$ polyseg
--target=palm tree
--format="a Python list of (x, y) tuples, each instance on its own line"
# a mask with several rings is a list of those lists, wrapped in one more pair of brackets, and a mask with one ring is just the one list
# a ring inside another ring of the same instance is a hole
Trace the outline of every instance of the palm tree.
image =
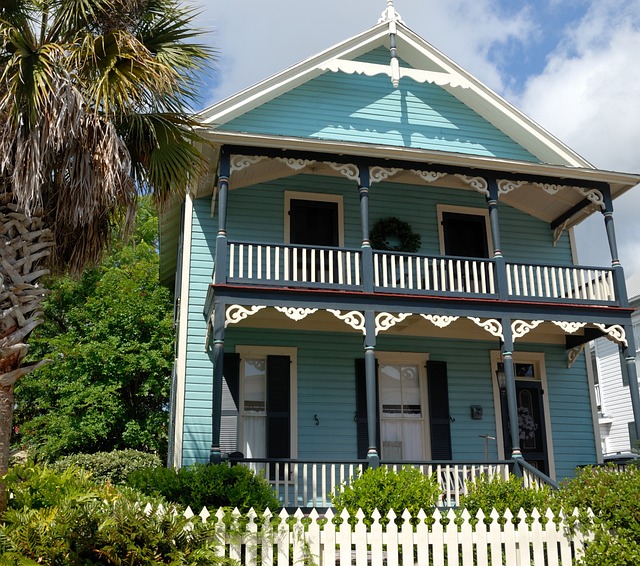
[[(18, 379), (45, 362), (24, 366), (28, 335), (41, 321), (41, 302), (46, 291), (38, 284), (40, 277), (50, 272), (79, 273), (86, 265), (98, 262), (115, 226), (131, 226), (138, 194), (150, 192), (160, 207), (170, 195), (185, 190), (190, 176), (198, 171), (202, 164), (188, 104), (196, 97), (196, 77), (213, 55), (212, 50), (195, 42), (202, 32), (193, 27), (196, 13), (178, 0), (3, 0), (0, 4), (0, 464), (0, 478), (7, 472), (14, 403), (13, 388)], [(0, 512), (5, 508), (4, 489), (0, 485)]]

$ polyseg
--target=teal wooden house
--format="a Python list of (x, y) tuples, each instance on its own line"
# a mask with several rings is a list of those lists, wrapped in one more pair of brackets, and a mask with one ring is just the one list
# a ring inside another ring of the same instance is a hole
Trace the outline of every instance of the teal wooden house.
[[(161, 217), (161, 278), (175, 285), (177, 330), (176, 362), (171, 409), (170, 464), (180, 466), (230, 458), (264, 471), (288, 503), (315, 502), (355, 466), (410, 463), (428, 470), (455, 470), (452, 477), (467, 477), (478, 469), (504, 470), (514, 466), (541, 480), (570, 477), (577, 466), (598, 461), (599, 437), (592, 383), (582, 346), (599, 335), (614, 341), (628, 364), (629, 380), (636, 380), (633, 329), (615, 237), (612, 200), (640, 182), (640, 176), (598, 170), (408, 28), (390, 3), (374, 27), (214, 105), (202, 113), (209, 168)], [(576, 265), (572, 228), (591, 214), (602, 214), (602, 234), (611, 249), (610, 266)], [(638, 387), (632, 388), (635, 422), (640, 425)]]

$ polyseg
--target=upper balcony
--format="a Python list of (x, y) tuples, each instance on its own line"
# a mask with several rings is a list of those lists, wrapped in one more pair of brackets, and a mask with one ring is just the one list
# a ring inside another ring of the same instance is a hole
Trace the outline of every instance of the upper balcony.
[(433, 256), (373, 250), (371, 260), (365, 261), (366, 252), (360, 249), (231, 241), (227, 243), (228, 263), (226, 278), (217, 278), (218, 282), (248, 286), (272, 286), (303, 289), (342, 290), (391, 294), (486, 299), (509, 301), (587, 305), (618, 306), (620, 302), (614, 284), (614, 270), (610, 268), (509, 262), (497, 259)]

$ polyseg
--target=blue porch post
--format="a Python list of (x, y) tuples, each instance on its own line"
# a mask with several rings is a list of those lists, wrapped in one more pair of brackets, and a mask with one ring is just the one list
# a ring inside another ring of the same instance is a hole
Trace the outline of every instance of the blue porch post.
[(519, 422), (517, 408), (517, 401), (515, 377), (513, 358), (513, 350), (514, 346), (511, 328), (511, 320), (503, 317), (502, 321), (504, 341), (501, 348), (502, 357), (505, 375), (506, 396), (511, 445), (511, 459), (521, 458), (522, 456), (519, 444), (520, 437), (519, 430)]
[[(615, 291), (618, 303), (622, 307), (628, 307), (629, 305), (623, 268), (619, 260), (613, 215), (613, 205), (609, 185), (602, 187), (605, 207), (603, 214), (614, 274), (614, 281)], [(629, 392), (631, 400), (636, 434), (636, 438), (640, 439), (640, 394), (638, 388), (637, 370), (635, 356), (635, 339), (632, 325), (628, 324), (624, 326), (627, 342), (627, 346), (620, 345), (621, 357), (625, 364), (628, 378)]]
[(609, 187), (608, 185), (601, 188), (604, 198), (605, 209), (602, 212), (604, 219), (605, 227), (611, 258), (611, 264), (614, 271), (614, 285), (617, 299), (619, 306), (628, 307), (628, 299), (626, 291), (625, 278), (623, 269), (619, 259), (615, 230), (613, 215), (613, 204)]
[(210, 452), (210, 463), (215, 464), (220, 463), (222, 458), (220, 443), (223, 381), (225, 316), (226, 308), (226, 303), (216, 303), (213, 318), (213, 376), (212, 399), (212, 442)]
[(373, 251), (369, 239), (369, 196), (370, 188), (369, 167), (359, 167), (360, 184), (359, 189), (362, 240), (361, 242), (362, 272), (363, 288), (364, 292), (371, 293), (374, 289), (374, 274)]
[(508, 298), (508, 294), (505, 259), (502, 253), (500, 237), (498, 209), (498, 188), (496, 178), (487, 178), (489, 194), (486, 198), (488, 208), (491, 233), (493, 245), (493, 257), (495, 264), (498, 295), (500, 299), (505, 300)]
[[(213, 318), (213, 373), (212, 396), (212, 442), (210, 452), (210, 463), (219, 463), (221, 459), (220, 438), (221, 432), (222, 391), (224, 356), (224, 332), (226, 303), (215, 303)], [(214, 284), (225, 283), (228, 270), (228, 258), (226, 229), (228, 192), (230, 168), (230, 155), (223, 151), (220, 160), (218, 183), (218, 228), (216, 240), (214, 266)]]
[(378, 425), (376, 369), (375, 350), (376, 343), (375, 330), (375, 311), (365, 311), (365, 376), (366, 390), (368, 446), (367, 459), (370, 466), (374, 468), (378, 467), (380, 462), (380, 457), (377, 445), (377, 429)]
[(227, 207), (230, 169), (230, 157), (228, 153), (223, 152), (220, 159), (218, 182), (218, 227), (216, 239), (215, 254), (214, 284), (225, 283), (228, 271), (228, 259), (227, 236), (226, 226), (227, 222)]
[(633, 326), (630, 324), (624, 326), (627, 342), (627, 346), (621, 345), (621, 356), (626, 366), (628, 380), (629, 392), (631, 398), (633, 417), (634, 415), (634, 425), (637, 439), (640, 439), (640, 393), (638, 387), (637, 370), (635, 352), (635, 340)]

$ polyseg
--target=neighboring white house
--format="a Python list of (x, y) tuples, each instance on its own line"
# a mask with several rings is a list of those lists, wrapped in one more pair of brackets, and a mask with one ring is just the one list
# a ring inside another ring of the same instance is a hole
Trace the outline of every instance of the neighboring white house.
[[(621, 362), (619, 348), (616, 344), (605, 338), (600, 338), (590, 343), (594, 375), (596, 398), (602, 450), (604, 454), (628, 451), (635, 440), (634, 422), (625, 367)], [(626, 283), (630, 305), (634, 310), (632, 318), (635, 340), (636, 363), (640, 362), (640, 272), (627, 279)]]

